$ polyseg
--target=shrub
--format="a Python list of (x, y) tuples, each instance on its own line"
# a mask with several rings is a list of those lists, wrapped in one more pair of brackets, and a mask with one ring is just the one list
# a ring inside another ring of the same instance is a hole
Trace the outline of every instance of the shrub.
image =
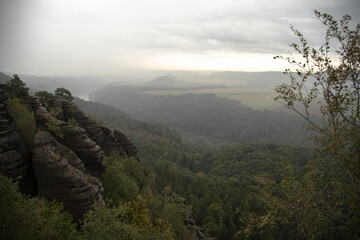
[(22, 103), (21, 99), (15, 98), (9, 98), (8, 100), (8, 104), (7, 108), (10, 114), (13, 118), (15, 122), (16, 126), (16, 130), (22, 134), (26, 142), (30, 145), (35, 134), (36, 126), (35, 117), (33, 112), (29, 110), (28, 109), (25, 104)]

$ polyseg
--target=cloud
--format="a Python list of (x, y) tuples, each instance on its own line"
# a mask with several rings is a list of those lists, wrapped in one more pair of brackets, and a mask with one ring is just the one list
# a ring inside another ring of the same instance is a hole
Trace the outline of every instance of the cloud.
[[(209, 68), (215, 65), (215, 60), (231, 55), (231, 59), (235, 61), (239, 55), (257, 57), (275, 55), (285, 53), (290, 49), (287, 45), (296, 40), (288, 26), (292, 25), (303, 32), (310, 42), (316, 45), (321, 43), (320, 35), (324, 32), (323, 25), (314, 17), (314, 8), (334, 15), (337, 19), (347, 13), (354, 17), (354, 22), (359, 22), (358, 13), (360, 9), (358, 0), (272, 0), (165, 0), (126, 0), (122, 1), (110, 0), (105, 1), (87, 0), (65, 0), (61, 1), (51, 0), (17, 0), (15, 1), (0, 1), (0, 29), (1, 51), (0, 70), (42, 74), (77, 74), (115, 72), (125, 68), (148, 68), (155, 65), (150, 62), (157, 62), (157, 67), (161, 67), (159, 59), (166, 59), (176, 62), (177, 68), (181, 62), (186, 63), (183, 68), (188, 68), (193, 58), (194, 66), (206, 67), (206, 59), (213, 59), (209, 64)], [(240, 67), (233, 70), (247, 70)]]

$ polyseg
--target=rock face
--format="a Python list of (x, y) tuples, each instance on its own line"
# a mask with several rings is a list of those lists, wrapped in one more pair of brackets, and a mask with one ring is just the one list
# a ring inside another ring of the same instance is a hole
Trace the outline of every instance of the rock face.
[(32, 107), (34, 111), (35, 119), (38, 131), (39, 130), (48, 130), (48, 128), (46, 124), (48, 120), (47, 121), (46, 115), (48, 112), (46, 108), (41, 104), (39, 99), (37, 97), (33, 97), (32, 100)]
[[(33, 107), (35, 114), (36, 123), (39, 130), (47, 131), (51, 132), (54, 136), (57, 134), (48, 128), (47, 123), (50, 119), (57, 121), (59, 130), (63, 136), (56, 136), (57, 140), (61, 142), (65, 146), (72, 150), (82, 161), (86, 169), (86, 173), (96, 177), (100, 177), (104, 173), (105, 169), (105, 165), (103, 161), (103, 154), (99, 145), (94, 142), (89, 133), (84, 128), (72, 126), (65, 122), (55, 117), (48, 113), (45, 107), (41, 105), (40, 101), (36, 98), (33, 99)], [(78, 119), (87, 118), (79, 109), (81, 117)], [(66, 104), (71, 105), (70, 102)], [(73, 109), (77, 109), (74, 106)], [(63, 111), (64, 114), (67, 111)], [(82, 122), (86, 122), (83, 119)], [(99, 126), (100, 131), (102, 132)], [(64, 117), (60, 118), (63, 119)]]
[(85, 167), (75, 153), (55, 140), (50, 133), (41, 131), (36, 134), (33, 142), (34, 146), (32, 159), (34, 172), (37, 178), (38, 186), (38, 195), (43, 196), (49, 200), (55, 199), (64, 203), (64, 208), (72, 214), (75, 220), (80, 220), (89, 209), (94, 202), (103, 202), (104, 200), (102, 196), (103, 189), (101, 184), (98, 179), (84, 173)]
[(7, 97), (4, 91), (0, 90), (0, 172), (9, 177), (18, 181), (18, 182), (22, 182), (26, 176), (29, 165), (28, 152), (23, 139), (19, 133), (15, 131), (15, 124), (13, 120), (9, 114), (7, 108)]
[(117, 140), (111, 132), (111, 130), (105, 127), (101, 127), (102, 130), (105, 134), (105, 140), (102, 146), (102, 148), (104, 152), (106, 155), (110, 155), (112, 151), (116, 151), (121, 155), (119, 156), (126, 157), (127, 155), (127, 154), (120, 142)]
[(52, 106), (54, 110), (57, 114), (56, 118), (59, 120), (64, 121), (66, 121), (66, 119), (63, 106), (64, 106), (63, 102), (59, 100), (56, 100), (53, 106)]
[(101, 128), (100, 127), (95, 121), (88, 118), (75, 104), (68, 101), (65, 101), (63, 104), (64, 113), (65, 117), (67, 120), (72, 119), (72, 118), (76, 120), (80, 127), (85, 128), (86, 132), (95, 143), (100, 146), (104, 143), (105, 139), (105, 135)]
[(86, 169), (86, 173), (96, 177), (100, 177), (105, 171), (105, 165), (103, 161), (103, 154), (99, 145), (98, 145), (93, 141), (89, 138), (84, 129), (80, 127), (76, 127), (68, 125), (63, 125), (65, 126), (61, 126), (61, 132), (63, 133), (63, 137), (59, 139), (61, 143), (69, 148), (76, 153), (76, 154), (82, 161)]
[(117, 130), (114, 130), (114, 135), (116, 139), (124, 149), (128, 157), (134, 157), (138, 159), (136, 146), (119, 130), (115, 129)]
[[(124, 157), (129, 156), (137, 156), (136, 152), (136, 148), (127, 138), (127, 137), (120, 132), (119, 134), (119, 139), (111, 133), (111, 130), (105, 127), (100, 127), (95, 121), (90, 119), (73, 103), (67, 101), (63, 103), (64, 115), (67, 120), (71, 119), (75, 119), (81, 128), (85, 129), (86, 133), (97, 145), (101, 146), (102, 150), (104, 151), (106, 155), (110, 155), (112, 151), (117, 151), (120, 155)], [(125, 148), (129, 149), (128, 153)]]

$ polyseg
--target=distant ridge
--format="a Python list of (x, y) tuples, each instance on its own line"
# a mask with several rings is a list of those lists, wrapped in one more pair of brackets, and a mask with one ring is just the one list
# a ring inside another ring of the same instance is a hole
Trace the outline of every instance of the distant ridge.
[(148, 85), (157, 86), (171, 86), (176, 87), (193, 86), (199, 86), (199, 84), (193, 83), (186, 81), (181, 80), (171, 74), (166, 74), (168, 75), (165, 75), (158, 77), (147, 83)]

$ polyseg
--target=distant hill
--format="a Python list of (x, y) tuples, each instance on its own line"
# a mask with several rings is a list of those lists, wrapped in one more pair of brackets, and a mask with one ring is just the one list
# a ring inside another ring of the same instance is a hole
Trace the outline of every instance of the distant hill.
[(169, 75), (166, 75), (158, 77), (147, 83), (147, 85), (158, 86), (169, 86), (176, 87), (193, 86), (199, 86), (199, 84), (193, 83), (186, 81), (181, 80), (171, 74), (167, 74)]

